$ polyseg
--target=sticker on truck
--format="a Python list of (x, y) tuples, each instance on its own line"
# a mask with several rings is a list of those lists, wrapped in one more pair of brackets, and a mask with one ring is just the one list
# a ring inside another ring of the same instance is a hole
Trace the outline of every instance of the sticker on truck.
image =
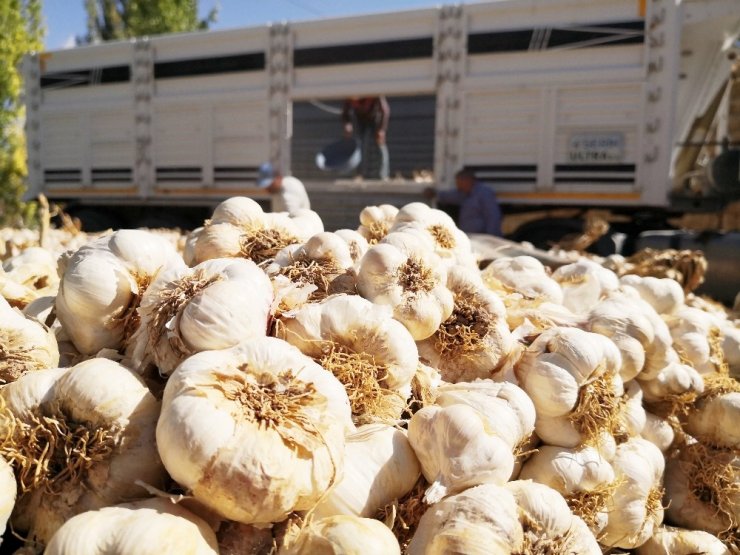
[(623, 132), (595, 133), (589, 132), (587, 133), (579, 133), (571, 135), (569, 139), (568, 152), (568, 161), (578, 163), (609, 162), (619, 162), (623, 160), (624, 156), (624, 147), (625, 141)]

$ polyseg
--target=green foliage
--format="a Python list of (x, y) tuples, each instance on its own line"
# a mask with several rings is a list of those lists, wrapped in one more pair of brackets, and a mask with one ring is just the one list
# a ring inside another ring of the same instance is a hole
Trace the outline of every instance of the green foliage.
[(125, 39), (133, 37), (207, 29), (209, 24), (215, 21), (217, 13), (215, 7), (203, 21), (198, 19), (198, 0), (84, 0), (88, 18), (88, 34), (81, 42), (94, 42)]
[(21, 99), (22, 85), (21, 64), (24, 54), (42, 49), (43, 29), (41, 22), (41, 0), (0, 0), (0, 224), (22, 224), (25, 217), (29, 217), (34, 209), (33, 205), (22, 203), (22, 198), (27, 174), (25, 140), (23, 128), (24, 110)]

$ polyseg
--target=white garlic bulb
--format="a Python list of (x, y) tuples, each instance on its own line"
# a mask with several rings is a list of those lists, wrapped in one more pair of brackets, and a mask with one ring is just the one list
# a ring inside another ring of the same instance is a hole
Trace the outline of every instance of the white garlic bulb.
[(454, 304), (452, 313), (429, 338), (419, 342), (419, 353), (432, 366), (439, 370), (444, 380), (452, 383), (490, 377), (501, 368), (514, 348), (514, 340), (508, 328), (504, 304), (494, 293), (484, 287), (477, 272), (457, 265), (448, 271), (447, 287), (453, 294)]
[(155, 498), (84, 512), (66, 521), (53, 536), (44, 553), (48, 555), (102, 555), (113, 553), (120, 555), (158, 555), (164, 553), (177, 553), (185, 555), (215, 555), (219, 552), (215, 534), (204, 520), (172, 501), (162, 498)]
[(285, 519), (290, 512), (310, 509), (342, 475), (345, 432), (353, 430), (347, 396), (340, 382), (294, 347), (279, 339), (267, 337), (244, 342), (230, 349), (201, 352), (185, 360), (170, 377), (165, 388), (161, 414), (157, 427), (157, 447), (167, 470), (178, 483), (190, 489), (197, 500), (226, 518), (247, 524), (265, 524)]
[(429, 250), (427, 246), (414, 235), (396, 232), (385, 237), (382, 242), (370, 248), (361, 260), (358, 272), (357, 287), (361, 295), (374, 303), (391, 307), (395, 318), (404, 324), (416, 340), (422, 340), (432, 335), (442, 322), (451, 315), (453, 307), (453, 296), (446, 286), (447, 272), (439, 257)]
[(30, 538), (44, 545), (66, 520), (78, 513), (125, 501), (142, 493), (137, 480), (159, 487), (164, 484), (165, 473), (157, 453), (154, 436), (160, 406), (139, 377), (116, 362), (96, 357), (68, 369), (41, 370), (27, 374), (0, 390), (6, 406), (0, 419), (0, 430), (5, 438), (2, 447), (5, 457), (12, 461), (19, 481), (21, 495), (13, 515), (14, 528), (27, 532)]
[(57, 315), (76, 348), (83, 354), (92, 355), (104, 348), (119, 349), (136, 328), (136, 308), (149, 283), (154, 280), (160, 271), (170, 268), (181, 268), (185, 266), (181, 257), (166, 239), (148, 232), (139, 230), (120, 230), (89, 243), (82, 247), (71, 256), (62, 277), (56, 301)]
[(283, 544), (277, 551), (279, 555), (400, 555), (400, 548), (396, 539), (390, 529), (378, 520), (347, 515), (338, 515), (311, 521), (293, 536), (288, 536)]
[(154, 363), (162, 375), (168, 375), (187, 357), (197, 352), (227, 348), (245, 340), (266, 335), (273, 298), (272, 286), (266, 274), (251, 261), (240, 259), (213, 259), (191, 268), (178, 267), (162, 272), (146, 291), (139, 306), (140, 324), (130, 343), (129, 351), (135, 368), (140, 369), (150, 362)]

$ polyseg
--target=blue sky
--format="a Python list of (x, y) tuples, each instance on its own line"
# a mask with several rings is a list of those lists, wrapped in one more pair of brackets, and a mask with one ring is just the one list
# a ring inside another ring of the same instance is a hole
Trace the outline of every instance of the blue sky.
[[(199, 0), (200, 11), (204, 14), (217, 4), (219, 7), (218, 23), (212, 25), (211, 29), (223, 29), (236, 27), (261, 25), (269, 22), (309, 20), (374, 12), (382, 12), (433, 6), (443, 3), (452, 3), (439, 0), (375, 0), (371, 2), (366, 0)], [(84, 0), (43, 0), (43, 10), (46, 28), (45, 47), (50, 50), (75, 46), (75, 36), (85, 35), (86, 30), (86, 17), (84, 9)]]

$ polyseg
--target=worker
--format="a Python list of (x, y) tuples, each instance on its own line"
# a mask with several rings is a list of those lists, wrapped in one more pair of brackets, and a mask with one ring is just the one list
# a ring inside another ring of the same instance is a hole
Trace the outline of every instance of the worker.
[(280, 172), (275, 169), (271, 163), (267, 162), (259, 166), (257, 184), (259, 188), (265, 189), (273, 194), (272, 207), (274, 212), (287, 212), (294, 216), (298, 210), (310, 209), (310, 202), (305, 187), (301, 181), (292, 176), (283, 176)]
[(492, 235), (501, 236), (501, 222), (502, 216), (500, 207), (493, 189), (475, 177), (471, 171), (463, 169), (457, 172), (455, 177), (456, 189), (447, 191), (437, 191), (433, 188), (427, 188), (424, 192), (428, 198), (437, 198), (439, 203), (459, 205), (458, 228), (467, 233), (483, 233)]
[[(344, 136), (349, 138), (353, 136), (355, 130), (360, 141), (362, 156), (359, 171), (363, 178), (370, 179), (387, 179), (389, 175), (389, 155), (386, 143), (386, 134), (390, 113), (388, 102), (384, 96), (374, 97), (351, 97), (344, 102), (341, 117), (344, 127)], [(352, 121), (356, 121), (356, 129)]]

